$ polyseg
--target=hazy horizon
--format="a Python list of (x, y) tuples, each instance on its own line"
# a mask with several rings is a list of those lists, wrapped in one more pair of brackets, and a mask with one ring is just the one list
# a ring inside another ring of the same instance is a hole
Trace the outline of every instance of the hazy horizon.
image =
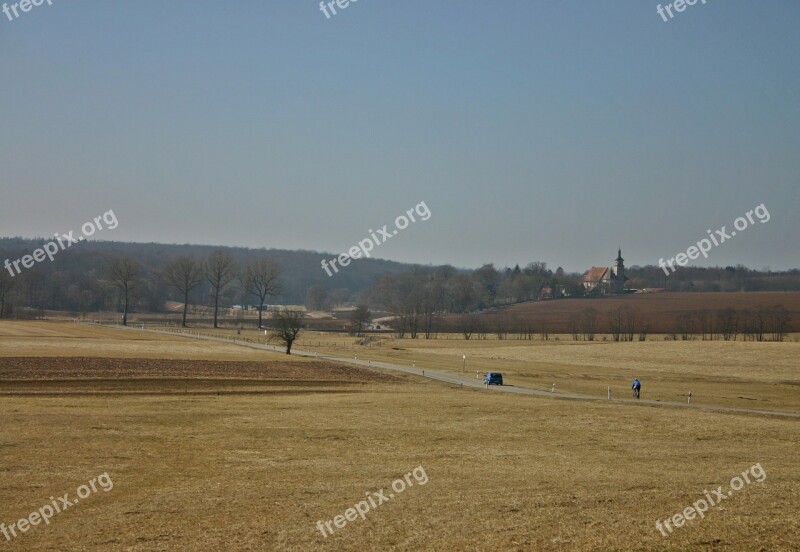
[(769, 223), (755, 225), (690, 264), (695, 267), (736, 265), (783, 270), (797, 267), (800, 194), (800, 73), (798, 67), (800, 3), (782, 0), (760, 5), (740, 0), (696, 4), (666, 23), (656, 13), (656, 2), (551, 3), (510, 0), (499, 7), (473, 1), (385, 3), (361, 0), (327, 20), (316, 2), (231, 3), (197, 2), (98, 4), (53, 1), (10, 21), (0, 13), (0, 92), (6, 100), (0, 104), (0, 181), (7, 199), (0, 204), (0, 236), (46, 236), (71, 230), (113, 208), (120, 226), (96, 237), (110, 241), (191, 243), (341, 253), (423, 200), (431, 210), (430, 220), (413, 224), (372, 253), (376, 257), (401, 262), (474, 268), (488, 262), (500, 267), (537, 261), (575, 273), (612, 262), (620, 246), (627, 265), (647, 265), (675, 256), (712, 232), (763, 203), (771, 215)]

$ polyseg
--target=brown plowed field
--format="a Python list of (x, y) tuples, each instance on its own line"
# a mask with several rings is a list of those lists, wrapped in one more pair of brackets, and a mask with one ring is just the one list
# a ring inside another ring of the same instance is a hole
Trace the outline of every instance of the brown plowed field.
[(270, 380), (279, 381), (341, 381), (362, 383), (396, 381), (395, 377), (359, 367), (322, 362), (310, 363), (290, 361), (246, 361), (174, 360), (120, 358), (66, 357), (62, 358), (44, 357), (0, 357), (0, 381), (19, 380), (96, 379), (165, 378)]
[(324, 362), (311, 363), (291, 361), (247, 361), (169, 360), (123, 358), (68, 357), (62, 358), (10, 357), (0, 359), (0, 395), (160, 394), (158, 395), (269, 393), (291, 394), (352, 391), (371, 383), (397, 382), (398, 378), (363, 368)]
[(598, 320), (601, 331), (605, 331), (609, 312), (621, 306), (629, 306), (635, 309), (648, 320), (650, 332), (657, 333), (670, 333), (674, 331), (677, 317), (682, 313), (694, 311), (732, 308), (738, 311), (781, 305), (789, 311), (791, 317), (790, 332), (800, 332), (800, 292), (743, 292), (739, 293), (723, 292), (710, 293), (702, 292), (664, 292), (660, 293), (632, 294), (619, 297), (577, 298), (523, 303), (492, 311), (486, 314), (487, 319), (504, 313), (519, 321), (532, 320), (536, 331), (546, 327), (552, 333), (567, 333), (571, 330), (570, 319), (585, 309), (594, 308), (601, 314)]

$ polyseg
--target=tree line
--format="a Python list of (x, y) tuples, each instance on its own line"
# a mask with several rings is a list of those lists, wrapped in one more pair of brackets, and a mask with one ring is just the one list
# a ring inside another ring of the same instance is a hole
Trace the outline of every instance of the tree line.
[[(64, 252), (56, 261), (41, 264), (14, 277), (0, 270), (0, 316), (38, 316), (48, 309), (78, 314), (102, 311), (121, 311), (125, 320), (130, 311), (165, 313), (168, 300), (183, 303), (182, 323), (186, 323), (188, 304), (207, 306), (217, 326), (220, 309), (232, 305), (253, 306), (259, 310), (259, 326), (263, 324), (262, 312), (267, 301), (286, 304), (304, 304), (310, 310), (329, 310), (336, 307), (362, 305), (397, 313), (399, 334), (413, 336), (429, 336), (436, 331), (436, 319), (442, 315), (471, 313), (527, 301), (583, 296), (582, 273), (568, 273), (560, 267), (552, 269), (540, 261), (500, 269), (489, 263), (471, 271), (447, 265), (426, 267), (373, 259), (359, 259), (331, 280), (319, 267), (320, 254), (307, 251), (259, 250), (202, 246), (101, 242), (85, 242)], [(667, 278), (658, 266), (627, 268), (630, 288), (663, 287), (671, 290), (700, 291), (800, 290), (800, 271), (755, 271), (742, 266), (719, 268), (685, 268)], [(17, 258), (40, 244), (34, 240), (0, 238), (0, 257)], [(280, 267), (280, 287), (263, 278), (268, 268), (260, 264), (266, 257)]]

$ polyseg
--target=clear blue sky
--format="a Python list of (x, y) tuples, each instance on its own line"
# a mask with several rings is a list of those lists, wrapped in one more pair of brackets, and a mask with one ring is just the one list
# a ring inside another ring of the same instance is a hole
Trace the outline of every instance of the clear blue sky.
[(772, 217), (712, 251), (706, 264), (781, 268), (799, 267), (800, 203), (800, 1), (711, 0), (691, 6), (666, 24), (656, 13), (657, 2), (642, 0), (358, 1), (328, 20), (313, 0), (207, 2), (203, 0), (115, 2), (52, 0), (12, 21), (0, 15), (0, 236), (46, 236), (79, 228), (82, 223), (112, 208), (119, 219), (119, 228), (96, 235), (101, 239), (309, 249), (339, 253), (423, 200), (433, 214), (375, 250), (377, 256), (402, 261), (474, 267), (489, 261), (501, 266), (538, 260), (573, 271), (611, 262), (621, 244), (627, 264), (651, 264), (671, 256), (763, 202)]

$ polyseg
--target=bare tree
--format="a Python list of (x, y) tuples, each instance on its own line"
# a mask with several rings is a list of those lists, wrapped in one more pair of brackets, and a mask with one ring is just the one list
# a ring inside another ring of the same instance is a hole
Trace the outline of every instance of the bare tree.
[(14, 285), (13, 277), (4, 271), (0, 273), (0, 318), (3, 318), (6, 312), (6, 305)]
[(422, 291), (417, 284), (420, 279), (416, 274), (410, 273), (406, 274), (386, 273), (378, 278), (375, 287), (376, 298), (381, 305), (395, 315), (393, 325), (397, 338), (403, 338), (408, 331), (412, 338), (416, 338), (419, 320), (420, 306), (422, 299)]
[(258, 310), (259, 314), (258, 324), (258, 328), (262, 329), (262, 313), (267, 296), (273, 296), (280, 292), (281, 288), (280, 279), (280, 269), (277, 263), (272, 259), (267, 257), (263, 257), (249, 263), (245, 268), (242, 280), (242, 284), (246, 292), (258, 298), (259, 302)]
[(575, 313), (569, 317), (569, 322), (570, 332), (574, 341), (579, 341), (581, 338), (581, 324), (582, 320), (581, 313)]
[(212, 287), (212, 291), (214, 302), (213, 328), (218, 328), (218, 318), (219, 300), (221, 293), (236, 277), (235, 270), (235, 263), (229, 252), (219, 249), (212, 252), (206, 260), (204, 270), (206, 279)]
[(286, 348), (286, 354), (290, 356), (292, 346), (302, 328), (303, 313), (297, 310), (293, 310), (284, 308), (273, 313), (274, 328), (270, 339), (282, 343)]
[(609, 312), (609, 326), (614, 342), (623, 341), (632, 342), (635, 334), (637, 333), (644, 322), (639, 315), (638, 311), (628, 306), (621, 306)]
[(525, 336), (527, 340), (532, 340), (535, 330), (533, 322), (529, 320), (525, 320), (523, 323), (524, 333), (525, 331)]
[(755, 309), (742, 314), (747, 317), (745, 320), (745, 334), (749, 336), (751, 340), (761, 342), (763, 341), (767, 325), (767, 310), (763, 307), (758, 307)]
[(702, 340), (706, 340), (706, 335), (708, 335), (710, 340), (714, 340), (714, 318), (710, 310), (703, 310), (695, 312), (696, 318), (698, 321)]
[(790, 316), (788, 310), (782, 305), (776, 305), (767, 310), (768, 315), (767, 318), (769, 331), (772, 333), (773, 341), (783, 342), (787, 333), (790, 320)]
[(122, 324), (127, 327), (127, 319), (131, 297), (139, 281), (139, 265), (133, 258), (125, 256), (113, 259), (109, 267), (109, 278), (113, 286), (119, 290), (123, 298), (123, 313)]
[(509, 327), (509, 323), (507, 315), (505, 312), (501, 312), (493, 316), (493, 328), (498, 340), (502, 340), (507, 339), (508, 335)]
[(359, 305), (350, 315), (350, 323), (351, 331), (355, 336), (360, 337), (363, 335), (364, 329), (372, 321), (372, 314), (366, 305)]
[(738, 332), (738, 319), (737, 312), (732, 308), (717, 310), (717, 326), (719, 334), (725, 341), (735, 340)]
[(477, 315), (473, 314), (464, 314), (458, 317), (458, 324), (459, 328), (465, 339), (465, 340), (469, 340), (475, 331), (477, 327)]
[(685, 312), (678, 315), (676, 322), (676, 329), (681, 335), (682, 340), (686, 341), (687, 340), (692, 339), (696, 331), (695, 315), (691, 312)]
[(307, 291), (305, 304), (308, 311), (327, 310), (329, 305), (328, 292), (324, 285), (320, 284), (314, 284)]
[(487, 322), (485, 317), (480, 315), (476, 315), (475, 322), (475, 332), (479, 338), (477, 339), (485, 340), (487, 336), (488, 326)]
[(612, 309), (609, 313), (609, 326), (613, 341), (619, 342), (622, 335), (623, 327), (623, 316), (622, 307), (616, 309)]
[(584, 309), (580, 314), (581, 331), (584, 335), (584, 339), (588, 341), (593, 341), (595, 337), (597, 329), (597, 325), (598, 311), (593, 308)]
[(641, 323), (640, 316), (637, 310), (629, 307), (623, 307), (623, 316), (622, 320), (625, 333), (625, 340), (632, 343), (634, 334), (638, 331)]
[(650, 326), (648, 319), (640, 316), (637, 322), (638, 332), (639, 336), (638, 337), (639, 341), (646, 341)]
[(742, 338), (745, 341), (751, 340), (750, 341), (754, 340), (754, 329), (752, 323), (753, 314), (749, 309), (745, 309), (739, 312), (739, 316)]
[(187, 312), (190, 293), (202, 283), (203, 279), (203, 270), (202, 263), (194, 257), (188, 256), (182, 256), (166, 265), (162, 274), (164, 279), (168, 285), (176, 289), (181, 293), (183, 300), (182, 326), (186, 327)]
[(476, 283), (468, 276), (464, 274), (455, 274), (448, 282), (448, 295), (450, 298), (450, 308), (455, 312), (471, 312), (477, 307), (478, 299), (476, 288)]

